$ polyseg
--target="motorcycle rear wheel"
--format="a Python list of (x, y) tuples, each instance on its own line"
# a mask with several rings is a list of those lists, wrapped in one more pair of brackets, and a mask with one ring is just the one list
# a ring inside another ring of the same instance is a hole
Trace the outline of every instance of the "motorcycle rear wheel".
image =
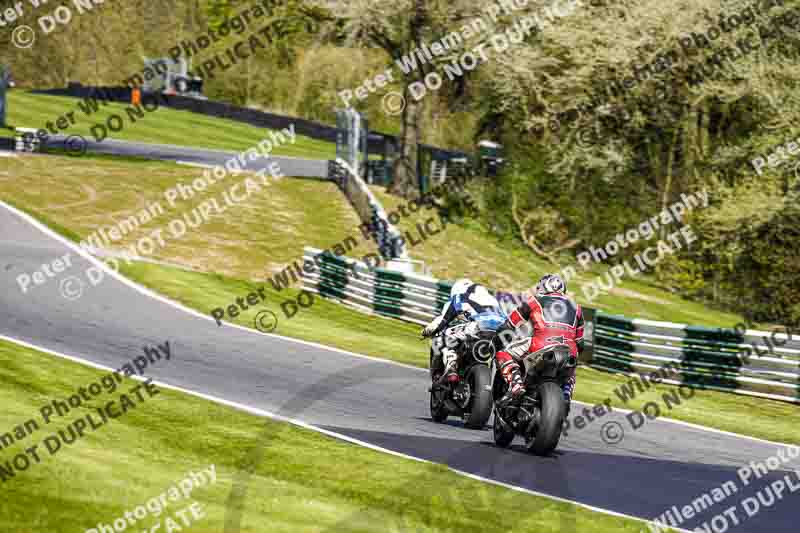
[(558, 384), (554, 382), (546, 382), (539, 385), (540, 411), (534, 434), (526, 435), (525, 444), (527, 450), (537, 455), (548, 455), (556, 448), (561, 436), (563, 421), (566, 414), (566, 409), (562, 391)]

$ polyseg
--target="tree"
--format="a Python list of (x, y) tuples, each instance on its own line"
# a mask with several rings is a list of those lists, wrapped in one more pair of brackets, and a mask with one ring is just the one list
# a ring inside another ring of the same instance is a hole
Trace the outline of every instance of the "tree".
[[(345, 44), (366, 46), (382, 50), (390, 60), (398, 64), (418, 50), (444, 38), (458, 29), (466, 22), (478, 18), (484, 20), (485, 30), (459, 41), (460, 46), (428, 61), (418, 61), (415, 68), (395, 69), (403, 88), (402, 94), (405, 105), (400, 116), (401, 124), (399, 155), (395, 169), (395, 177), (390, 192), (409, 198), (419, 193), (416, 172), (419, 155), (418, 147), (422, 139), (424, 125), (422, 119), (427, 99), (417, 100), (409, 88), (414, 84), (424, 83), (426, 76), (441, 68), (441, 64), (454, 62), (463, 52), (485, 42), (502, 27), (512, 24), (514, 18), (510, 13), (500, 16), (487, 14), (483, 5), (473, 0), (404, 0), (376, 2), (372, 0), (347, 0), (341, 1), (309, 0), (309, 4), (319, 9), (316, 16), (328, 20), (330, 32), (341, 36)], [(453, 93), (464, 94), (464, 86), (470, 75), (468, 71), (464, 76), (454, 80)], [(513, 16), (521, 16), (531, 10), (521, 8)]]
[[(319, 9), (308, 14), (327, 23), (328, 33), (343, 35), (345, 43), (366, 45), (383, 50), (391, 60), (396, 61), (420, 46), (429, 27), (429, 13), (424, 0), (400, 0), (396, 2), (375, 2), (368, 0), (349, 0), (341, 2), (308, 2)], [(406, 197), (413, 197), (417, 191), (416, 171), (420, 136), (422, 106), (412, 98), (407, 87), (412, 83), (422, 80), (429, 69), (425, 64), (403, 76), (403, 97), (406, 104), (403, 109), (399, 151), (391, 191)]]
[[(532, 153), (539, 162), (525, 167), (503, 209), (517, 213), (518, 231), (523, 241), (530, 244), (532, 227), (548, 235), (559, 235), (554, 229), (567, 228), (561, 239), (564, 245), (579, 237), (584, 245), (600, 245), (681, 198), (681, 194), (709, 188), (713, 205), (691, 224), (700, 238), (693, 248), (658, 266), (657, 275), (671, 287), (750, 313), (757, 318), (796, 323), (799, 311), (789, 305), (774, 306), (774, 291), (781, 284), (785, 293), (796, 295), (800, 282), (785, 274), (797, 254), (782, 235), (795, 235), (787, 230), (797, 219), (784, 199), (791, 184), (792, 164), (757, 175), (750, 161), (757, 155), (771, 153), (775, 146), (797, 138), (800, 101), (797, 90), (800, 55), (796, 3), (759, 3), (756, 16), (744, 15), (754, 5), (742, 0), (697, 0), (666, 3), (640, 1), (586, 4), (502, 61), (492, 63), (487, 89), (487, 116), (502, 127), (512, 160)], [(615, 261), (655, 243), (651, 241), (627, 247)], [(740, 27), (720, 32), (721, 21), (729, 24), (735, 14)], [(711, 27), (718, 33), (705, 46), (697, 35), (712, 34)], [(541, 248), (542, 233), (536, 235), (540, 255), (549, 255)], [(770, 235), (770, 247), (754, 240)]]

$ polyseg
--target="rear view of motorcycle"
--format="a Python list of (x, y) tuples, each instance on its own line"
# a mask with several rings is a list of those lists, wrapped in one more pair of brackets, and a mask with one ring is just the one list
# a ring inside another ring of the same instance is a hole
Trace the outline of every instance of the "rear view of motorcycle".
[(577, 358), (571, 355), (569, 346), (565, 344), (556, 344), (535, 352), (528, 352), (529, 338), (516, 341), (505, 350), (519, 363), (526, 390), (525, 394), (517, 401), (503, 401), (508, 385), (496, 367), (496, 363), (492, 362), (492, 394), (495, 405), (493, 429), (495, 443), (501, 447), (509, 447), (516, 435), (523, 437), (528, 451), (538, 455), (547, 455), (557, 447), (561, 434), (563, 423), (567, 415), (567, 405), (564, 399), (561, 386), (568, 378), (571, 369), (577, 365)]
[[(491, 414), (492, 402), (490, 371), (488, 364), (493, 356), (490, 339), (495, 332), (482, 330), (475, 321), (456, 325), (431, 338), (430, 361), (431, 384), (430, 393), (430, 412), (433, 420), (440, 423), (445, 421), (450, 416), (460, 416), (468, 429), (483, 429)], [(443, 381), (444, 367), (441, 351), (447, 347), (446, 342), (458, 353), (458, 382)]]

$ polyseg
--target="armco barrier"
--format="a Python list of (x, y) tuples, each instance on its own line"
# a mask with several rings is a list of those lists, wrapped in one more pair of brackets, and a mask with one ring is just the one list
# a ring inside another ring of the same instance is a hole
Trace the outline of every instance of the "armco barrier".
[(679, 369), (677, 379), (663, 378), (663, 382), (688, 384), (700, 388), (719, 390), (800, 403), (800, 338), (792, 339), (791, 332), (780, 334), (749, 330), (741, 333), (731, 329), (708, 328), (622, 317), (598, 313), (595, 319), (592, 366), (609, 371), (630, 374), (649, 374), (666, 366)]
[[(451, 284), (421, 275), (401, 273), (380, 268), (370, 268), (367, 264), (349, 259), (325, 254), (319, 262), (319, 268), (311, 272), (304, 272), (303, 283), (305, 289), (364, 311), (425, 325), (434, 317), (449, 298)], [(306, 246), (304, 254), (304, 261), (312, 261), (323, 251)]]
[[(617, 373), (649, 375), (663, 368), (671, 369), (661, 381), (672, 384), (688, 384), (694, 387), (800, 403), (800, 334), (793, 340), (791, 333), (778, 334), (749, 330), (743, 333), (730, 329), (716, 329), (622, 317), (602, 313), (590, 308), (584, 308), (586, 349), (580, 361), (595, 368)], [(320, 268), (304, 274), (303, 281), (305, 289), (363, 311), (424, 325), (437, 315), (449, 297), (450, 283), (429, 277), (374, 268), (351, 259), (325, 255), (319, 262)], [(512, 309), (519, 300), (519, 296), (497, 291), (496, 296), (506, 311)], [(304, 260), (311, 261), (323, 251), (306, 247)]]
[(328, 178), (336, 182), (355, 210), (363, 223), (370, 225), (377, 237), (378, 246), (382, 256), (395, 260), (408, 261), (409, 257), (401, 234), (393, 224), (389, 221), (388, 216), (379, 200), (375, 196), (361, 177), (353, 174), (344, 168), (336, 161), (328, 161)]
[[(452, 283), (421, 275), (398, 272), (381, 268), (372, 268), (365, 263), (323, 252), (307, 246), (304, 251), (304, 262), (313, 263), (316, 257), (323, 254), (319, 262), (319, 268), (303, 272), (303, 284), (305, 289), (363, 311), (424, 325), (430, 322), (440, 311), (449, 298)], [(593, 349), (592, 340), (594, 309), (584, 308), (584, 315), (586, 319), (585, 337), (587, 346), (581, 360), (589, 362)], [(505, 312), (513, 310), (521, 301), (521, 295), (502, 292), (494, 292)]]

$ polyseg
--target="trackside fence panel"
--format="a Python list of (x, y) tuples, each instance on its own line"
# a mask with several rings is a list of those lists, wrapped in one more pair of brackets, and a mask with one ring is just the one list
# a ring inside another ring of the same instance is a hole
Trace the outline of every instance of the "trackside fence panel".
[[(586, 349), (580, 362), (610, 372), (632, 375), (649, 375), (656, 372), (666, 376), (663, 382), (800, 403), (800, 332), (768, 332), (749, 330), (742, 332), (732, 329), (702, 327), (630, 318), (603, 313), (590, 308), (584, 308)], [(318, 263), (319, 267), (303, 274), (304, 289), (362, 311), (424, 325), (434, 318), (448, 300), (451, 283), (425, 276), (370, 267), (364, 263), (330, 254), (322, 254), (322, 250), (306, 247), (303, 259)], [(495, 292), (501, 304), (508, 312), (521, 301), (521, 296), (503, 292)]]

